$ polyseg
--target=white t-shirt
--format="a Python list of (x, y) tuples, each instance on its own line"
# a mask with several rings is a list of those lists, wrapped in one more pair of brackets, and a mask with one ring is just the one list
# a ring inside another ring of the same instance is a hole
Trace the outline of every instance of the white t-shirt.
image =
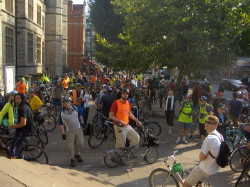
[(85, 109), (87, 107), (89, 107), (89, 101), (88, 103), (90, 95), (89, 94), (85, 92), (84, 99), (85, 97), (86, 101), (84, 104)]
[[(223, 141), (223, 137), (218, 131), (214, 130), (206, 137), (203, 143), (201, 150), (202, 151), (204, 155), (208, 155), (208, 157), (203, 161), (201, 161), (199, 165), (202, 170), (206, 173), (210, 175), (217, 173), (219, 171), (220, 167), (216, 162), (216, 159), (212, 158), (208, 151), (210, 151), (215, 158), (217, 158), (219, 153), (221, 141)], [(210, 135), (212, 134), (217, 134), (215, 135)], [(220, 139), (218, 138), (219, 136), (220, 138)]]

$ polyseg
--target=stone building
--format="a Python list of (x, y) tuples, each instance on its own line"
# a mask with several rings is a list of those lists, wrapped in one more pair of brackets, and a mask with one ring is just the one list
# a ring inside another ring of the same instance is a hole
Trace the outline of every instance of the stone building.
[(77, 70), (83, 71), (83, 62), (85, 50), (85, 40), (86, 22), (85, 9), (86, 3), (87, 2), (83, 1), (83, 4), (73, 4), (72, 0), (68, 0), (68, 61), (68, 68), (71, 70)]

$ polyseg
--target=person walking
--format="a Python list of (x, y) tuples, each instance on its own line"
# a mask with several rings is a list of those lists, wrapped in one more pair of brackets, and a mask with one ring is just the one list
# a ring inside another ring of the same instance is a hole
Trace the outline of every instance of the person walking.
[(83, 140), (84, 142), (83, 133), (81, 126), (84, 122), (82, 117), (75, 106), (71, 105), (71, 101), (69, 97), (65, 96), (62, 101), (63, 103), (63, 107), (59, 115), (59, 119), (58, 124), (59, 125), (62, 136), (62, 138), (65, 142), (66, 147), (67, 155), (70, 159), (70, 166), (75, 168), (76, 164), (76, 160), (79, 162), (83, 162), (83, 160), (80, 154), (83, 146)]
[(166, 101), (165, 108), (166, 123), (169, 125), (168, 130), (168, 135), (171, 135), (172, 131), (173, 124), (175, 112), (175, 106), (177, 105), (177, 101), (176, 96), (175, 98), (172, 90), (169, 90), (168, 93), (168, 95), (165, 101)]

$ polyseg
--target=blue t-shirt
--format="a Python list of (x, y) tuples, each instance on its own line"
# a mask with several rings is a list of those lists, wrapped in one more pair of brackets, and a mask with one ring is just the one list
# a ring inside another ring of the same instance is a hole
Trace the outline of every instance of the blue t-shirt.
[(238, 99), (232, 99), (229, 104), (230, 108), (230, 116), (237, 117), (239, 117), (240, 114), (242, 109), (243, 104), (242, 106), (242, 101), (241, 101)]

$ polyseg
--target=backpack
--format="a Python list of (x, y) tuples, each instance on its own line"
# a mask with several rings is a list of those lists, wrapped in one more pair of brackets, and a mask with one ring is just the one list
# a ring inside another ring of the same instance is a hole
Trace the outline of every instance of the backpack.
[(227, 142), (225, 141), (221, 141), (221, 140), (216, 134), (212, 134), (210, 135), (214, 135), (218, 137), (221, 142), (220, 147), (219, 154), (217, 158), (214, 157), (210, 151), (209, 152), (210, 156), (214, 159), (216, 159), (216, 163), (222, 168), (223, 168), (228, 165), (230, 158), (231, 151), (229, 146)]

